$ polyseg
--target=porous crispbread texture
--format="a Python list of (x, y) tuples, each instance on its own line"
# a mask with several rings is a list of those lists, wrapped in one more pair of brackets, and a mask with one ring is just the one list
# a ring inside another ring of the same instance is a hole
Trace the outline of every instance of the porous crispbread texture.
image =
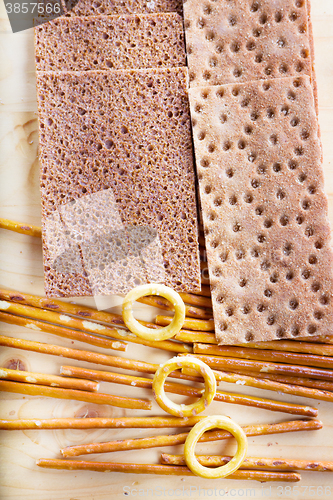
[[(307, 4), (308, 26), (308, 33), (310, 49), (311, 63), (311, 78), (313, 90), (315, 106), (316, 111), (317, 115), (319, 110), (318, 93), (318, 89), (315, 68), (315, 54), (314, 43), (313, 28), (311, 14), (311, 5), (310, 0), (307, 0)], [(320, 129), (319, 132), (320, 134)]]
[(184, 5), (185, 33), (190, 79), (190, 86), (216, 85), (260, 79), (278, 78), (304, 74), (311, 76), (310, 44), (308, 34), (308, 20), (305, 0), (220, 0), (216, 2), (203, 2), (199, 0), (185, 0)]
[(159, 14), (112, 16), (102, 16), (59, 18), (35, 28), (35, 45), (36, 69), (45, 71), (52, 70), (70, 71), (74, 70), (131, 69), (186, 66), (186, 62), (182, 18), (176, 13)]
[(320, 160), (321, 152), (311, 84), (309, 77), (287, 78), (189, 89), (195, 151), (204, 223), (210, 281), (211, 285), (216, 337), (220, 343), (229, 344), (255, 340), (272, 340), (277, 338), (331, 334), (333, 321), (332, 297), (333, 291), (333, 265), (326, 197), (323, 188), (323, 173)]
[(140, 226), (156, 229), (162, 247), (166, 276), (165, 284), (172, 286), (177, 290), (200, 290), (200, 279), (193, 156), (187, 88), (187, 68), (174, 68), (156, 70), (65, 72), (37, 72), (38, 105), (39, 110), (42, 211), (44, 236), (45, 288), (47, 296), (91, 295), (92, 291), (85, 273), (64, 274), (55, 270), (51, 256), (57, 253), (46, 246), (45, 223), (59, 207), (105, 189), (112, 189), (123, 226)]
[(67, 11), (67, 15), (82, 16), (101, 15), (124, 14), (150, 13), (167, 12), (177, 12), (182, 15), (182, 0), (99, 0), (95, 1), (89, 0), (66, 0), (65, 5), (65, 10)]

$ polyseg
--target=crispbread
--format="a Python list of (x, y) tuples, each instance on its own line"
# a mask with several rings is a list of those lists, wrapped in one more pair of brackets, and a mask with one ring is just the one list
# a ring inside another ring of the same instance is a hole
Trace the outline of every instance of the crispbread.
[(313, 29), (311, 15), (311, 5), (310, 0), (307, 0), (307, 4), (308, 26), (308, 34), (310, 47), (311, 65), (311, 78), (314, 96), (315, 107), (317, 115), (319, 110), (318, 95), (318, 90), (316, 74), (315, 69), (315, 55), (314, 42)]
[(88, 0), (65, 0), (65, 11), (67, 11), (67, 15), (82, 16), (101, 15), (146, 13), (169, 12), (177, 12), (182, 15), (182, 0), (100, 0), (96, 1)]
[[(66, 207), (73, 215), (72, 202), (108, 189), (112, 192), (121, 221), (126, 229), (132, 225), (156, 230), (161, 245), (166, 275), (165, 283), (177, 290), (200, 290), (200, 277), (193, 158), (187, 90), (187, 68), (181, 68), (157, 70), (62, 72), (37, 72), (38, 103), (39, 107), (42, 210), (44, 245), (45, 289), (48, 296), (92, 295), (92, 288), (83, 262), (83, 271), (60, 272), (61, 268), (55, 266), (55, 258), (61, 249), (56, 233), (59, 229), (59, 225), (46, 236), (48, 225), (54, 226), (54, 217), (66, 225), (61, 207)], [(96, 213), (97, 220), (101, 215), (87, 202), (82, 212)], [(83, 242), (86, 235), (83, 229), (81, 236)], [(156, 244), (150, 252), (156, 252)], [(107, 288), (102, 283), (99, 289)]]
[(36, 69), (45, 71), (52, 70), (70, 70), (133, 69), (184, 66), (186, 65), (182, 18), (176, 13), (109, 16), (74, 17), (69, 18), (61, 17), (35, 28), (35, 43)]
[(326, 197), (324, 193), (320, 142), (311, 86), (309, 76), (189, 89), (195, 150), (206, 239), (207, 253), (217, 340), (221, 343), (230, 344), (253, 340), (271, 340), (276, 338), (331, 334), (333, 321), (332, 299), (333, 291), (333, 265)]
[(310, 44), (308, 34), (308, 25), (307, 8), (305, 0), (235, 0), (221, 0), (217, 2), (203, 2), (199, 0), (185, 0), (184, 5), (185, 33), (191, 86), (216, 85), (260, 79), (278, 78), (305, 74), (311, 76)]

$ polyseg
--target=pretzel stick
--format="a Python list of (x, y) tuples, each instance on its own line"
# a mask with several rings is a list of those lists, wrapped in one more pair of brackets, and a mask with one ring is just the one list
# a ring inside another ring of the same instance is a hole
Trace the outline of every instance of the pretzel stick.
[[(237, 370), (236, 374), (245, 375), (254, 377), (258, 377), (261, 379), (265, 379), (286, 384), (307, 387), (320, 390), (333, 392), (333, 382), (302, 377), (296, 377), (285, 375), (278, 375), (260, 372), (262, 373), (258, 374), (258, 372), (253, 372), (242, 370)], [(219, 373), (217, 370), (215, 373)]]
[(127, 345), (118, 341), (114, 341), (93, 335), (52, 324), (43, 322), (32, 318), (28, 318), (11, 314), (0, 312), (0, 321), (25, 327), (36, 331), (42, 331), (56, 335), (60, 337), (71, 339), (86, 343), (90, 345), (106, 348), (106, 349), (125, 350), (124, 345)]
[[(238, 404), (248, 406), (252, 406), (273, 411), (278, 411), (305, 416), (317, 416), (318, 412), (315, 408), (299, 405), (280, 402), (268, 399), (260, 398), (232, 393), (217, 391), (213, 400), (234, 404)], [(69, 376), (79, 377), (128, 385), (144, 388), (152, 388), (152, 379), (137, 377), (102, 371), (90, 370), (83, 368), (79, 368), (67, 366), (62, 366), (60, 370), (63, 375)], [(165, 382), (164, 387), (165, 391), (177, 394), (201, 398), (202, 394), (202, 389), (182, 384), (170, 382)]]
[[(127, 450), (142, 449), (165, 446), (171, 446), (185, 443), (188, 433), (184, 432), (179, 434), (154, 436), (150, 437), (115, 441), (100, 443), (93, 443), (67, 447), (61, 450), (61, 454), (65, 458), (87, 454), (96, 453), (102, 453)], [(313, 430), (322, 428), (322, 423), (317, 420), (296, 420), (273, 424), (264, 424), (242, 427), (247, 436), (254, 436), (297, 431)], [(207, 442), (228, 439), (234, 436), (227, 431), (217, 430), (206, 432), (199, 440), (199, 442)]]
[[(210, 285), (210, 281), (208, 275), (208, 268), (201, 270), (201, 284), (204, 285), (208, 286)], [(207, 265), (208, 264), (204, 263), (205, 264)]]
[(206, 262), (207, 262), (207, 254), (206, 249), (200, 246), (199, 249), (200, 257), (201, 261)]
[(313, 342), (301, 342), (294, 340), (279, 340), (275, 341), (249, 342), (245, 344), (240, 344), (240, 346), (258, 349), (268, 349), (285, 351), (290, 352), (296, 352), (309, 354), (313, 354), (323, 356), (333, 356), (333, 345), (325, 344), (317, 344)]
[(90, 418), (71, 418), (49, 419), (29, 419), (7, 420), (0, 420), (0, 430), (20, 430), (39, 429), (43, 430), (54, 429), (72, 429), (119, 428), (172, 428), (191, 427), (204, 417), (200, 416), (187, 418), (167, 417), (134, 417), (102, 418), (98, 417)]
[[(318, 471), (333, 471), (333, 461), (315, 461), (291, 459), (276, 458), (246, 457), (241, 465), (240, 469), (259, 469), (264, 468), (281, 469), (285, 471), (291, 470)], [(233, 458), (230, 456), (195, 455), (201, 465), (214, 467), (223, 465), (229, 462)], [(161, 464), (179, 465), (182, 466), (186, 465), (184, 455), (176, 455), (161, 453)]]
[(206, 297), (189, 293), (185, 293), (179, 292), (179, 294), (184, 302), (185, 304), (189, 304), (191, 305), (209, 309), (211, 310), (212, 308), (212, 301), (210, 297)]
[[(269, 390), (277, 392), (326, 401), (333, 402), (333, 393), (315, 388), (304, 387), (288, 383), (281, 383), (271, 380), (264, 380), (261, 375), (257, 374), (253, 375), (233, 373), (213, 370), (215, 376), (217, 381), (223, 381), (229, 383), (233, 383), (244, 386), (256, 387), (260, 389)], [(193, 370), (183, 368), (182, 372), (189, 375), (193, 374)]]
[(199, 242), (199, 246), (204, 248), (204, 249), (206, 248), (206, 244), (204, 234), (204, 230), (202, 230), (199, 234), (198, 240)]
[[(154, 464), (114, 463), (115, 462), (94, 462), (70, 460), (48, 459), (40, 459), (35, 462), (38, 466), (56, 469), (77, 470), (87, 470), (103, 472), (114, 472), (148, 474), (170, 475), (195, 476), (187, 467)], [(301, 478), (299, 474), (292, 472), (255, 471), (253, 470), (239, 470), (227, 476), (227, 479), (240, 480), (254, 480), (262, 482), (270, 481), (299, 482)]]
[[(185, 318), (183, 326), (184, 329), (192, 330), (205, 331), (214, 331), (214, 320), (203, 320), (199, 319)], [(167, 316), (157, 315), (155, 319), (155, 324), (161, 326), (165, 326), (171, 323), (173, 317)]]
[(200, 292), (192, 292), (190, 293), (196, 295), (200, 296), (207, 297), (211, 298), (211, 292), (210, 287), (211, 286), (202, 284)]
[(319, 336), (311, 336), (310, 340), (309, 337), (297, 337), (297, 340), (301, 342), (305, 342), (322, 343), (333, 344), (333, 339), (332, 335), (323, 335)]
[[(174, 309), (170, 302), (162, 297), (152, 296), (146, 296), (139, 299), (136, 301), (138, 302), (153, 306), (164, 310), (173, 311)], [(212, 309), (207, 309), (199, 308), (192, 306), (185, 305), (186, 316), (194, 318), (209, 319), (213, 317)]]
[(68, 399), (88, 402), (98, 404), (106, 404), (122, 408), (139, 409), (147, 410), (151, 409), (151, 402), (147, 400), (122, 397), (106, 394), (89, 392), (85, 391), (59, 388), (50, 387), (25, 383), (15, 382), (0, 380), (0, 391), (24, 394), (35, 396), (43, 396), (64, 399)]
[[(0, 300), (4, 300), (16, 302), (30, 306), (51, 311), (56, 311), (61, 314), (77, 316), (88, 319), (111, 324), (118, 326), (125, 326), (123, 319), (121, 315), (113, 314), (87, 307), (60, 301), (61, 300), (49, 299), (29, 294), (27, 294), (0, 289)], [(175, 342), (168, 341), (152, 342), (141, 339), (125, 330), (117, 330), (118, 334), (117, 338), (123, 340), (126, 336), (126, 340), (148, 346), (155, 347), (175, 352), (189, 352), (189, 347)], [(159, 328), (156, 324), (140, 321), (139, 322), (150, 328)], [(114, 336), (116, 335), (115, 331)]]
[(259, 373), (268, 373), (288, 375), (297, 375), (301, 377), (314, 378), (326, 380), (333, 380), (333, 372), (332, 370), (307, 367), (295, 365), (282, 364), (259, 361), (245, 360), (237, 358), (220, 357), (208, 355), (191, 354), (191, 356), (198, 357), (212, 368), (219, 370), (234, 371), (240, 369), (244, 369)]
[[(55, 310), (62, 313), (93, 319), (97, 321), (113, 324), (119, 326), (125, 326), (121, 315), (114, 314), (103, 311), (98, 311), (95, 309), (84, 306), (69, 303), (54, 299), (45, 298), (19, 292), (0, 289), (0, 299), (5, 300), (9, 300), (36, 307), (51, 310)], [(211, 308), (211, 299), (204, 296), (194, 294), (180, 293), (180, 295), (184, 301), (196, 305), (207, 308)], [(152, 323), (141, 321), (142, 324), (151, 328), (158, 328), (157, 325)], [(203, 289), (202, 292), (210, 297), (210, 290)]]
[(93, 392), (97, 392), (99, 388), (99, 384), (90, 380), (85, 380), (78, 378), (68, 378), (52, 375), (10, 369), (4, 368), (0, 368), (0, 379), (22, 382), (33, 384), (45, 385), (53, 387), (58, 387), (71, 389), (88, 391)]
[(217, 344), (217, 341), (214, 334), (213, 333), (203, 332), (199, 332), (188, 330), (183, 330), (183, 329), (176, 335), (175, 335), (174, 339), (183, 342), (194, 343), (198, 342), (203, 343), (213, 344)]
[[(187, 467), (155, 464), (116, 463), (114, 462), (95, 462), (71, 460), (51, 459), (40, 459), (35, 462), (40, 467), (65, 470), (86, 470), (102, 472), (115, 472), (145, 474), (174, 475), (189, 476), (195, 476)], [(251, 480), (264, 481), (277, 481), (296, 482), (301, 479), (300, 475), (296, 473), (246, 470), (238, 470), (226, 478), (229, 479)]]
[[(164, 341), (154, 342), (141, 339), (134, 335), (127, 330), (121, 330), (91, 321), (73, 317), (57, 312), (16, 303), (16, 302), (0, 300), (0, 309), (15, 315), (15, 318), (25, 316), (31, 318), (36, 321), (40, 320), (55, 324), (55, 328), (50, 328), (54, 331), (46, 330), (50, 333), (55, 333), (56, 330), (59, 331), (58, 335), (68, 337), (69, 330), (72, 336), (70, 338), (76, 338), (78, 332), (73, 332), (72, 329), (79, 330), (84, 335), (89, 332), (95, 335), (92, 339), (94, 343), (91, 345), (97, 345), (102, 347), (111, 348), (122, 351), (126, 350), (127, 343), (121, 342), (125, 339), (135, 343), (146, 345), (152, 347), (157, 347), (165, 350), (179, 352), (188, 352), (192, 350), (188, 347), (181, 344), (168, 341)], [(113, 338), (119, 340), (111, 343), (108, 341), (112, 347), (108, 347), (107, 342), (101, 345), (97, 343), (99, 339), (96, 334)], [(26, 323), (36, 325), (32, 328), (40, 327), (40, 325), (29, 319)], [(7, 317), (7, 322), (13, 322), (15, 319)], [(47, 324), (42, 329), (48, 328)], [(62, 325), (66, 329), (61, 329)]]
[(205, 344), (200, 344), (198, 343), (193, 345), (193, 352), (199, 354), (211, 354), (216, 356), (229, 357), (253, 360), (260, 360), (274, 362), (287, 363), (305, 366), (309, 366), (333, 369), (333, 357), (313, 355), (311, 354), (296, 353), (268, 350), (255, 349), (232, 346), (220, 346)]
[[(122, 316), (103, 311), (97, 311), (96, 309), (85, 306), (78, 305), (59, 300), (41, 297), (34, 295), (0, 289), (0, 300), (8, 300), (44, 309), (55, 311), (66, 314), (82, 317), (101, 322), (112, 324), (116, 326), (125, 326)], [(158, 328), (155, 324), (144, 322), (142, 323), (152, 328)]]
[(11, 220), (0, 218), (0, 228), (1, 228), (24, 234), (33, 236), (37, 237), (41, 237), (41, 228), (37, 226), (29, 224), (16, 222)]
[[(0, 345), (4, 346), (17, 348), (25, 350), (47, 354), (55, 355), (72, 359), (119, 368), (129, 370), (146, 373), (155, 373), (159, 365), (120, 357), (102, 354), (94, 352), (68, 348), (50, 344), (43, 343), (3, 336), (0, 336)], [(182, 379), (201, 382), (201, 378), (184, 375), (178, 371), (170, 374), (171, 377)]]

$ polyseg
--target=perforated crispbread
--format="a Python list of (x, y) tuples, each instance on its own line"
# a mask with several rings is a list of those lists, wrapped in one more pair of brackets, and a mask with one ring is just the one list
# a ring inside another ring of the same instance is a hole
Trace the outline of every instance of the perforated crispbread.
[[(176, 68), (160, 70), (64, 72), (37, 72), (38, 103), (39, 107), (42, 210), (44, 237), (45, 288), (47, 296), (92, 295), (92, 290), (86, 273), (61, 273), (55, 269), (53, 257), (58, 251), (47, 247), (45, 236), (48, 222), (59, 208), (70, 204), (75, 200), (105, 190), (112, 190), (121, 220), (125, 227), (136, 226), (152, 228), (157, 231), (163, 254), (166, 276), (166, 284), (178, 290), (200, 290), (200, 278), (193, 157), (187, 89), (187, 68)], [(55, 236), (54, 246), (60, 245)]]
[(76, 17), (67, 18), (61, 17), (35, 28), (35, 45), (36, 69), (44, 71), (52, 70), (57, 71), (116, 69), (133, 69), (167, 67), (186, 66), (186, 61), (182, 18), (176, 13), (165, 13), (161, 14)]
[(333, 265), (326, 197), (323, 190), (323, 173), (321, 165), (321, 150), (311, 85), (308, 76), (296, 78), (286, 78), (190, 89), (190, 98), (195, 150), (205, 231), (217, 339), (221, 343), (230, 344), (253, 340), (271, 340), (276, 338), (331, 334), (333, 321), (332, 299), (333, 291)]
[(182, 15), (182, 0), (99, 0), (95, 1), (89, 0), (65, 0), (65, 9), (67, 15), (82, 16), (101, 15), (124, 14), (150, 13), (165, 12), (177, 12)]
[(185, 0), (184, 7), (185, 33), (191, 86), (218, 85), (236, 82), (304, 75), (311, 75), (310, 44), (308, 34), (308, 14), (305, 0), (220, 0), (216, 2), (209, 2), (198, 0)]

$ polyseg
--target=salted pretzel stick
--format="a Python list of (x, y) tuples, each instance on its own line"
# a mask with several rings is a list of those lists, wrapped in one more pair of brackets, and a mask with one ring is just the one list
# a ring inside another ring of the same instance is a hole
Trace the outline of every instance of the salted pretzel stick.
[[(154, 296), (146, 296), (139, 299), (136, 301), (138, 302), (153, 306), (164, 310), (173, 311), (173, 308), (169, 301), (168, 301), (162, 297)], [(213, 316), (212, 310), (205, 308), (205, 309), (192, 306), (185, 305), (186, 316), (191, 318), (208, 319), (212, 318)]]
[[(204, 285), (208, 286), (210, 285), (210, 281), (208, 275), (208, 269), (206, 266), (205, 270), (203, 267), (201, 270), (201, 284)], [(206, 265), (207, 267), (207, 263), (203, 263)]]
[[(25, 350), (64, 357), (81, 361), (84, 361), (97, 364), (145, 373), (155, 373), (159, 365), (116, 356), (106, 355), (94, 352), (68, 348), (50, 344), (43, 343), (3, 336), (0, 336), (0, 345), (4, 346), (17, 348)], [(171, 377), (182, 379), (201, 382), (201, 378), (184, 375), (178, 371), (170, 374)]]
[(122, 408), (139, 409), (147, 410), (151, 409), (151, 403), (149, 400), (121, 397), (107, 394), (87, 392), (87, 391), (67, 389), (50, 387), (39, 385), (25, 383), (0, 380), (0, 391), (24, 394), (35, 396), (43, 396), (55, 398), (75, 400), (98, 404), (106, 404)]
[(330, 335), (323, 335), (319, 336), (311, 336), (310, 340), (309, 337), (297, 337), (297, 340), (301, 342), (305, 342), (322, 343), (333, 344), (333, 337)]
[[(282, 393), (326, 401), (333, 402), (333, 391), (332, 393), (325, 390), (319, 390), (315, 388), (304, 387), (288, 383), (282, 383), (275, 381), (262, 379), (260, 375), (256, 374), (256, 376), (212, 370), (215, 376), (217, 381), (223, 381), (229, 383), (233, 383), (244, 386), (256, 387), (257, 388)], [(189, 375), (193, 374), (193, 370), (183, 368), (182, 372)]]
[[(23, 294), (19, 292), (0, 289), (0, 300), (12, 301), (42, 309), (53, 311), (63, 314), (77, 316), (95, 321), (102, 322), (125, 327), (123, 319), (121, 315), (114, 314), (103, 311), (97, 311), (96, 309), (60, 301), (60, 300), (45, 298), (29, 294)], [(126, 340), (148, 346), (156, 347), (174, 352), (189, 352), (189, 347), (175, 342), (167, 341), (155, 342), (147, 341), (139, 338), (126, 330), (117, 330), (121, 340)], [(159, 328), (156, 324), (140, 321), (139, 322), (150, 328)]]
[[(36, 464), (41, 467), (64, 470), (86, 470), (104, 472), (115, 472), (145, 474), (172, 475), (191, 476), (195, 476), (187, 467), (156, 464), (117, 463), (113, 462), (95, 462), (72, 460), (50, 459), (37, 459)], [(244, 470), (239, 470), (228, 476), (228, 479), (255, 480), (260, 481), (276, 481), (297, 482), (302, 478), (297, 473)]]
[[(61, 366), (60, 373), (69, 377), (73, 377), (96, 380), (136, 387), (151, 389), (152, 385), (153, 379), (105, 371), (95, 370), (70, 366)], [(177, 383), (169, 382), (165, 384), (165, 390), (177, 394), (193, 396), (201, 396), (201, 389)], [(194, 371), (194, 377), (198, 374)]]
[(184, 302), (185, 304), (189, 304), (195, 306), (204, 308), (212, 310), (212, 301), (210, 297), (206, 297), (189, 293), (185, 293), (179, 292), (179, 294)]
[(173, 338), (181, 342), (196, 343), (201, 342), (199, 343), (217, 344), (217, 341), (214, 334), (212, 333), (204, 332), (200, 332), (188, 330), (181, 329), (179, 333)]
[(327, 344), (317, 344), (313, 342), (309, 342), (309, 338), (306, 342), (301, 342), (294, 340), (286, 340), (254, 342), (249, 342), (245, 344), (240, 344), (240, 346), (248, 348), (261, 349), (265, 350), (265, 349), (282, 351), (289, 352), (296, 352), (309, 354), (313, 354), (323, 356), (333, 356), (333, 345)]
[(210, 286), (208, 285), (202, 284), (200, 292), (191, 292), (191, 294), (197, 295), (205, 297), (211, 298), (211, 293)]
[[(214, 331), (214, 320), (203, 320), (199, 319), (185, 318), (183, 326), (184, 329), (202, 331)], [(155, 319), (155, 324), (161, 326), (165, 326), (171, 323), (172, 317), (168, 316), (157, 315)]]
[[(61, 454), (65, 458), (93, 453), (102, 453), (127, 450), (140, 449), (144, 449), (163, 446), (171, 446), (185, 443), (188, 433), (184, 432), (179, 434), (154, 436), (150, 437), (115, 441), (100, 443), (93, 443), (67, 447), (61, 450)], [(299, 431), (313, 430), (322, 428), (322, 423), (318, 420), (305, 420), (288, 421), (275, 424), (264, 424), (242, 427), (247, 436), (254, 436)], [(199, 442), (207, 442), (228, 439), (233, 436), (227, 431), (217, 430), (206, 432), (199, 440)]]
[[(177, 352), (190, 352), (190, 348), (181, 344), (168, 341), (154, 342), (141, 339), (127, 331), (104, 325), (88, 320), (74, 317), (57, 312), (21, 304), (11, 301), (0, 300), (0, 310), (10, 313), (16, 317), (14, 318), (6, 316), (6, 318), (1, 320), (11, 323), (15, 321), (22, 323), (21, 316), (32, 318), (32, 320), (26, 320), (27, 325), (21, 326), (34, 325), (33, 329), (42, 326), (37, 321), (45, 321), (49, 323), (54, 323), (55, 327), (42, 324), (43, 330), (52, 333), (69, 338), (74, 338), (78, 341), (84, 335), (91, 334), (95, 335), (90, 340), (92, 340), (91, 344), (123, 351), (126, 350), (127, 344), (123, 342), (124, 339), (147, 346), (160, 348), (165, 350)], [(110, 337), (117, 340), (110, 343), (109, 341), (99, 344), (99, 339), (96, 335), (100, 335)], [(78, 330), (83, 333), (79, 334), (79, 339), (77, 332), (71, 329)], [(0, 311), (0, 320), (3, 313)], [(70, 331), (71, 337), (68, 336)]]
[(199, 247), (200, 246), (204, 248), (206, 247), (206, 244), (203, 230), (201, 231), (200, 231), (198, 239), (199, 243)]
[[(73, 304), (59, 300), (36, 296), (36, 295), (27, 294), (15, 291), (11, 291), (0, 289), (0, 299), (3, 300), (12, 300), (11, 301), (53, 311), (70, 315), (78, 316), (82, 318), (88, 319), (111, 324), (117, 326), (125, 326), (122, 316), (118, 314), (114, 314), (103, 311), (97, 311), (96, 309), (84, 306)], [(159, 328), (154, 324), (144, 322), (142, 323), (151, 328)]]
[[(302, 377), (283, 375), (279, 375), (260, 372), (262, 373), (258, 374), (257, 372), (244, 371), (240, 370), (233, 373), (254, 377), (258, 377), (261, 379), (269, 380), (286, 384), (301, 386), (307, 387), (324, 391), (329, 391), (333, 392), (333, 382)], [(214, 371), (215, 373), (219, 373), (218, 371)]]
[(204, 417), (197, 416), (188, 418), (166, 417), (129, 417), (107, 418), (93, 417), (95, 418), (71, 418), (49, 419), (29, 419), (7, 420), (0, 420), (0, 430), (7, 430), (50, 429), (74, 429), (117, 428), (172, 428), (191, 427)]
[(41, 237), (41, 228), (37, 226), (29, 224), (23, 223), (18, 222), (6, 219), (0, 218), (0, 228), (1, 228), (24, 234), (33, 236), (37, 237)]
[(281, 364), (261, 361), (246, 360), (238, 358), (233, 358), (218, 356), (207, 355), (191, 354), (191, 356), (198, 357), (212, 368), (218, 370), (234, 371), (239, 369), (244, 370), (249, 370), (258, 373), (258, 377), (260, 373), (268, 373), (288, 375), (296, 375), (302, 377), (313, 378), (327, 380), (333, 380), (333, 370), (316, 368), (280, 363)]
[[(317, 461), (275, 458), (251, 457), (246, 457), (241, 465), (240, 470), (245, 469), (257, 469), (266, 468), (277, 469), (285, 471), (301, 470), (306, 471), (333, 471), (333, 461)], [(227, 463), (231, 460), (232, 456), (208, 455), (197, 455), (197, 459), (202, 465), (215, 467), (223, 465)], [(161, 455), (161, 464), (177, 465), (182, 466), (186, 465), (184, 455), (175, 455), (163, 453)]]
[(87, 391), (93, 392), (97, 392), (99, 388), (99, 384), (91, 380), (86, 380), (78, 378), (67, 378), (53, 375), (16, 370), (5, 368), (0, 368), (0, 379), (2, 379), (20, 382), (26, 382), (32, 384), (47, 385), (47, 386), (64, 388)]
[[(307, 406), (281, 402), (272, 400), (234, 393), (217, 391), (213, 400), (234, 404), (238, 404), (246, 406), (252, 406), (273, 411), (277, 411), (305, 416), (317, 416), (318, 412), (317, 409)], [(67, 376), (82, 377), (97, 380), (110, 382), (144, 388), (152, 388), (152, 379), (137, 377), (109, 372), (93, 370), (68, 366), (62, 366), (60, 370), (62, 374)], [(182, 384), (170, 382), (166, 382), (164, 386), (164, 390), (171, 393), (201, 398), (203, 389)]]
[(202, 262), (207, 262), (207, 253), (206, 249), (201, 246), (199, 248), (200, 258)]
[(264, 361), (295, 364), (298, 365), (333, 369), (333, 357), (313, 355), (314, 354), (308, 354), (287, 352), (268, 350), (254, 349), (250, 348), (233, 346), (219, 346), (199, 343), (195, 343), (193, 347), (193, 352), (199, 354), (204, 354), (227, 357)]
[(0, 321), (10, 324), (13, 324), (21, 326), (37, 331), (42, 331), (56, 335), (60, 337), (71, 339), (86, 343), (92, 345), (109, 349), (120, 350), (124, 351), (126, 346), (123, 342), (119, 342), (118, 340), (114, 341), (93, 335), (59, 326), (34, 319), (7, 313), (0, 311)]

